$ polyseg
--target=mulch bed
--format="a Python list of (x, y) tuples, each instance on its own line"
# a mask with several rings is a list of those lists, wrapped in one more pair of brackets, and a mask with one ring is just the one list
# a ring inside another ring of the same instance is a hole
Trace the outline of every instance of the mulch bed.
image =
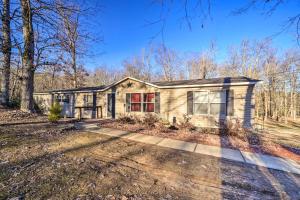
[(143, 134), (168, 138), (191, 142), (228, 148), (244, 151), (256, 153), (260, 153), (291, 159), (300, 162), (300, 150), (296, 148), (283, 146), (279, 144), (268, 139), (253, 133), (249, 132), (244, 136), (234, 136), (226, 134), (217, 134), (214, 132), (203, 131), (199, 130), (195, 131), (192, 131), (188, 129), (167, 129), (162, 130), (158, 127), (153, 127), (149, 128), (139, 123), (128, 124), (110, 120), (100, 122), (100, 127), (114, 128), (133, 132), (137, 132)]

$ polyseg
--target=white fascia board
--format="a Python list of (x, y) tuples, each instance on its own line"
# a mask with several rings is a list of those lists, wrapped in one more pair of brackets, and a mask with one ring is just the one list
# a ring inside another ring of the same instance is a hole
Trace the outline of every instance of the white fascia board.
[(76, 92), (73, 91), (57, 91), (53, 92), (50, 93), (54, 94), (71, 94)]
[(100, 90), (95, 90), (98, 91), (104, 91), (116, 85), (117, 85), (122, 82), (128, 79), (129, 79), (142, 83), (146, 84), (153, 87), (159, 88), (158, 86), (151, 83), (146, 82), (135, 78), (129, 77), (128, 77), (121, 79), (122, 80), (116, 82), (109, 86), (105, 88)]
[(159, 86), (157, 87), (161, 89), (176, 88), (185, 88), (202, 87), (213, 87), (222, 86), (220, 87), (225, 86), (239, 86), (250, 85), (254, 85), (258, 82), (240, 82), (238, 83), (224, 83), (212, 84), (208, 84), (192, 85), (186, 85), (170, 86)]
[(33, 93), (33, 95), (48, 95), (52, 93), (50, 92), (37, 92)]

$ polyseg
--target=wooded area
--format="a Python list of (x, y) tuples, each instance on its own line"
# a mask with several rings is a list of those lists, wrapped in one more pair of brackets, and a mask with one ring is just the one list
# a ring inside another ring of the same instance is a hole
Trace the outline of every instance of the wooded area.
[[(20, 0), (4, 0), (0, 6), (1, 16), (1, 69), (2, 73), (1, 80), (1, 90), (5, 105), (19, 103), (21, 110), (29, 112), (34, 111), (33, 104), (33, 98), (34, 86), (39, 84), (35, 77), (38, 72), (42, 72), (51, 71), (52, 77), (52, 82), (47, 89), (55, 88), (54, 81), (58, 72), (65, 71), (64, 81), (68, 81), (72, 80), (72, 87), (79, 87), (82, 81), (78, 78), (83, 71), (83, 67), (77, 63), (77, 57), (83, 54), (84, 50), (84, 44), (91, 40), (88, 33), (83, 30), (84, 19), (90, 15), (97, 6), (93, 4), (92, 8), (87, 2), (76, 1)], [(93, 40), (96, 41), (96, 36)]]
[(102, 40), (94, 36), (83, 27), (87, 24), (86, 18), (91, 19), (92, 10), (97, 10), (97, 5), (90, 6), (77, 1), (25, 0), (15, 1), (9, 0), (3, 0), (1, 7), (1, 67), (2, 71), (1, 82), (1, 91), (6, 103), (19, 104), (22, 111), (34, 112), (32, 95), (34, 91), (44, 91), (54, 89), (74, 88), (85, 86), (105, 85), (126, 76), (130, 76), (147, 81), (153, 81), (162, 80), (169, 81), (187, 79), (209, 78), (223, 76), (246, 76), (264, 81), (256, 87), (256, 116), (281, 120), (296, 119), (300, 114), (300, 83), (300, 55), (299, 48), (293, 49), (279, 50), (273, 47), (271, 40), (251, 41), (246, 39), (238, 46), (231, 46), (228, 50), (227, 57), (221, 62), (216, 59), (218, 52), (218, 44), (212, 42), (209, 48), (201, 52), (178, 52), (163, 44), (151, 44), (140, 53), (124, 60), (121, 66), (98, 66), (92, 71), (87, 69), (81, 60), (90, 58), (85, 51), (89, 45), (95, 45)]

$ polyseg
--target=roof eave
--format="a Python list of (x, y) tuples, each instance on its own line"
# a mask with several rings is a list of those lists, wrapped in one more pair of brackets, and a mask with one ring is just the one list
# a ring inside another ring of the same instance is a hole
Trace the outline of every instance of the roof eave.
[(130, 79), (138, 82), (143, 83), (150, 86), (158, 88), (160, 87), (156, 85), (148, 82), (144, 81), (131, 77), (126, 77), (122, 79), (121, 80), (116, 82), (111, 85), (110, 85), (103, 89), (99, 90), (96, 91), (105, 91), (109, 89), (114, 86), (118, 85), (118, 84), (123, 82), (127, 80), (128, 79)]
[(183, 88), (200, 87), (215, 87), (222, 86), (220, 87), (225, 86), (239, 86), (250, 85), (254, 85), (259, 81), (252, 81), (250, 82), (245, 82), (229, 83), (221, 83), (209, 84), (205, 84), (189, 85), (184, 85), (168, 86), (159, 86), (157, 87), (161, 89), (174, 88)]
[(56, 93), (60, 94), (65, 93), (83, 93), (98, 92), (102, 92), (107, 90), (125, 81), (126, 80), (130, 79), (147, 85), (160, 89), (177, 88), (185, 88), (204, 87), (213, 87), (232, 86), (239, 86), (250, 85), (254, 85), (258, 82), (261, 82), (261, 80), (256, 80), (245, 82), (227, 83), (223, 83), (205, 84), (185, 85), (165, 86), (161, 86), (151, 83), (144, 81), (131, 77), (126, 77), (122, 79), (102, 89), (84, 90), (70, 91), (72, 90), (60, 91), (52, 91), (41, 93), (34, 93), (37, 94), (47, 94)]

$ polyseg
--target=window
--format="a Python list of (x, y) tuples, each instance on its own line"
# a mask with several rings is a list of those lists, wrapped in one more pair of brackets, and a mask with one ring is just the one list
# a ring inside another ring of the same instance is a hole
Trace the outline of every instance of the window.
[(141, 94), (139, 93), (132, 93), (131, 96), (131, 111), (134, 112), (140, 112), (141, 110)]
[(225, 114), (226, 112), (226, 92), (224, 91), (214, 91), (209, 93), (210, 109), (210, 114), (212, 115), (216, 115)]
[(64, 94), (63, 99), (62, 101), (66, 103), (70, 103), (70, 95), (65, 95)]
[(87, 94), (86, 96), (85, 94), (83, 98), (84, 102), (84, 106), (87, 107), (93, 107), (93, 95)]
[(55, 100), (56, 98), (56, 102), (62, 102), (62, 96), (60, 95), (56, 95)]
[(146, 112), (154, 112), (155, 104), (155, 93), (145, 93), (144, 96), (143, 111)]
[(225, 115), (226, 113), (226, 92), (224, 91), (201, 91), (199, 92), (194, 92), (194, 112), (195, 114), (206, 115)]
[(66, 94), (65, 95), (63, 94), (58, 94), (54, 96), (56, 97), (55, 98), (56, 102), (60, 102), (69, 103), (70, 101), (70, 95)]
[(155, 110), (155, 93), (127, 93), (126, 96), (126, 107), (127, 112), (154, 112)]
[(206, 92), (195, 92), (194, 95), (194, 113), (197, 114), (208, 114), (208, 92), (204, 91)]

